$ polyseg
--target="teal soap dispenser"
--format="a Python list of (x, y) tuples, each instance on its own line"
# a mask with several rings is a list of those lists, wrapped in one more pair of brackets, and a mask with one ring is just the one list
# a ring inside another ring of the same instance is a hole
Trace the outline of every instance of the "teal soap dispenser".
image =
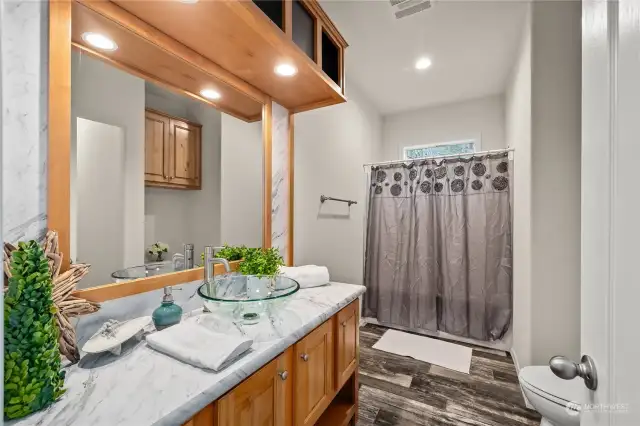
[(156, 329), (159, 330), (166, 328), (179, 323), (181, 319), (183, 311), (182, 308), (174, 303), (174, 299), (172, 293), (172, 287), (168, 286), (164, 288), (164, 294), (161, 306), (154, 310), (152, 315), (152, 319)]

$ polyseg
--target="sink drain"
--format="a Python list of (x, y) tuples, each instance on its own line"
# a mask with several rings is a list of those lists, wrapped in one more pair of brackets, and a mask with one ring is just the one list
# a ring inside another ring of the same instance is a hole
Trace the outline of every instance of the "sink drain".
[(256, 313), (246, 313), (244, 314), (243, 315), (243, 322), (246, 324), (253, 324), (257, 323), (259, 319), (259, 315)]

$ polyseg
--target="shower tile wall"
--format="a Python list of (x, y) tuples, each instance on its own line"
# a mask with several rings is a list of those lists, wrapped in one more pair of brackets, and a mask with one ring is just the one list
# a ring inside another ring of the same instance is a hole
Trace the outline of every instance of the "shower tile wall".
[(48, 88), (47, 73), (48, 37), (48, 2), (36, 2), (28, 0), (2, 0), (3, 13), (0, 29), (2, 40), (1, 64), (2, 74), (2, 195), (2, 219), (3, 237), (6, 242), (36, 238), (46, 232), (47, 148), (47, 98)]
[(288, 258), (289, 246), (288, 248), (289, 236), (289, 203), (290, 199), (289, 164), (289, 111), (273, 101), (272, 110), (272, 222), (272, 247), (280, 248), (280, 252), (286, 262)]

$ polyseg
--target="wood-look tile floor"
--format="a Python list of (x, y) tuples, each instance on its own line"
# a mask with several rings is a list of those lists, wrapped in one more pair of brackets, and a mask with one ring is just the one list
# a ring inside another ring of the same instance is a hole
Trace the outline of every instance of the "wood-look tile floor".
[(413, 359), (373, 349), (371, 348), (388, 328), (367, 323), (360, 330), (360, 368), (359, 413), (358, 426), (381, 426), (400, 425), (405, 426), (428, 425), (462, 425), (501, 426), (540, 425), (540, 417), (535, 411), (527, 409), (520, 389), (514, 364), (509, 354), (501, 351), (466, 345), (473, 348), (470, 374), (465, 374)]

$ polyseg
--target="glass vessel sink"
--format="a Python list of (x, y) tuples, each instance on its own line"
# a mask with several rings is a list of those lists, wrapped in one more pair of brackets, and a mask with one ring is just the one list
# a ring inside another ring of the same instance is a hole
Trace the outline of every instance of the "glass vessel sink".
[(127, 281), (135, 279), (143, 278), (174, 272), (178, 270), (172, 261), (167, 261), (163, 262), (157, 262), (136, 266), (113, 272), (110, 276), (118, 282)]
[(201, 284), (198, 290), (200, 297), (204, 299), (205, 306), (209, 311), (220, 310), (226, 310), (233, 314), (235, 319), (245, 324), (256, 324), (268, 310), (283, 304), (287, 298), (297, 292), (300, 288), (299, 284), (294, 280), (283, 276), (265, 277), (235, 274), (216, 275), (213, 281)]

